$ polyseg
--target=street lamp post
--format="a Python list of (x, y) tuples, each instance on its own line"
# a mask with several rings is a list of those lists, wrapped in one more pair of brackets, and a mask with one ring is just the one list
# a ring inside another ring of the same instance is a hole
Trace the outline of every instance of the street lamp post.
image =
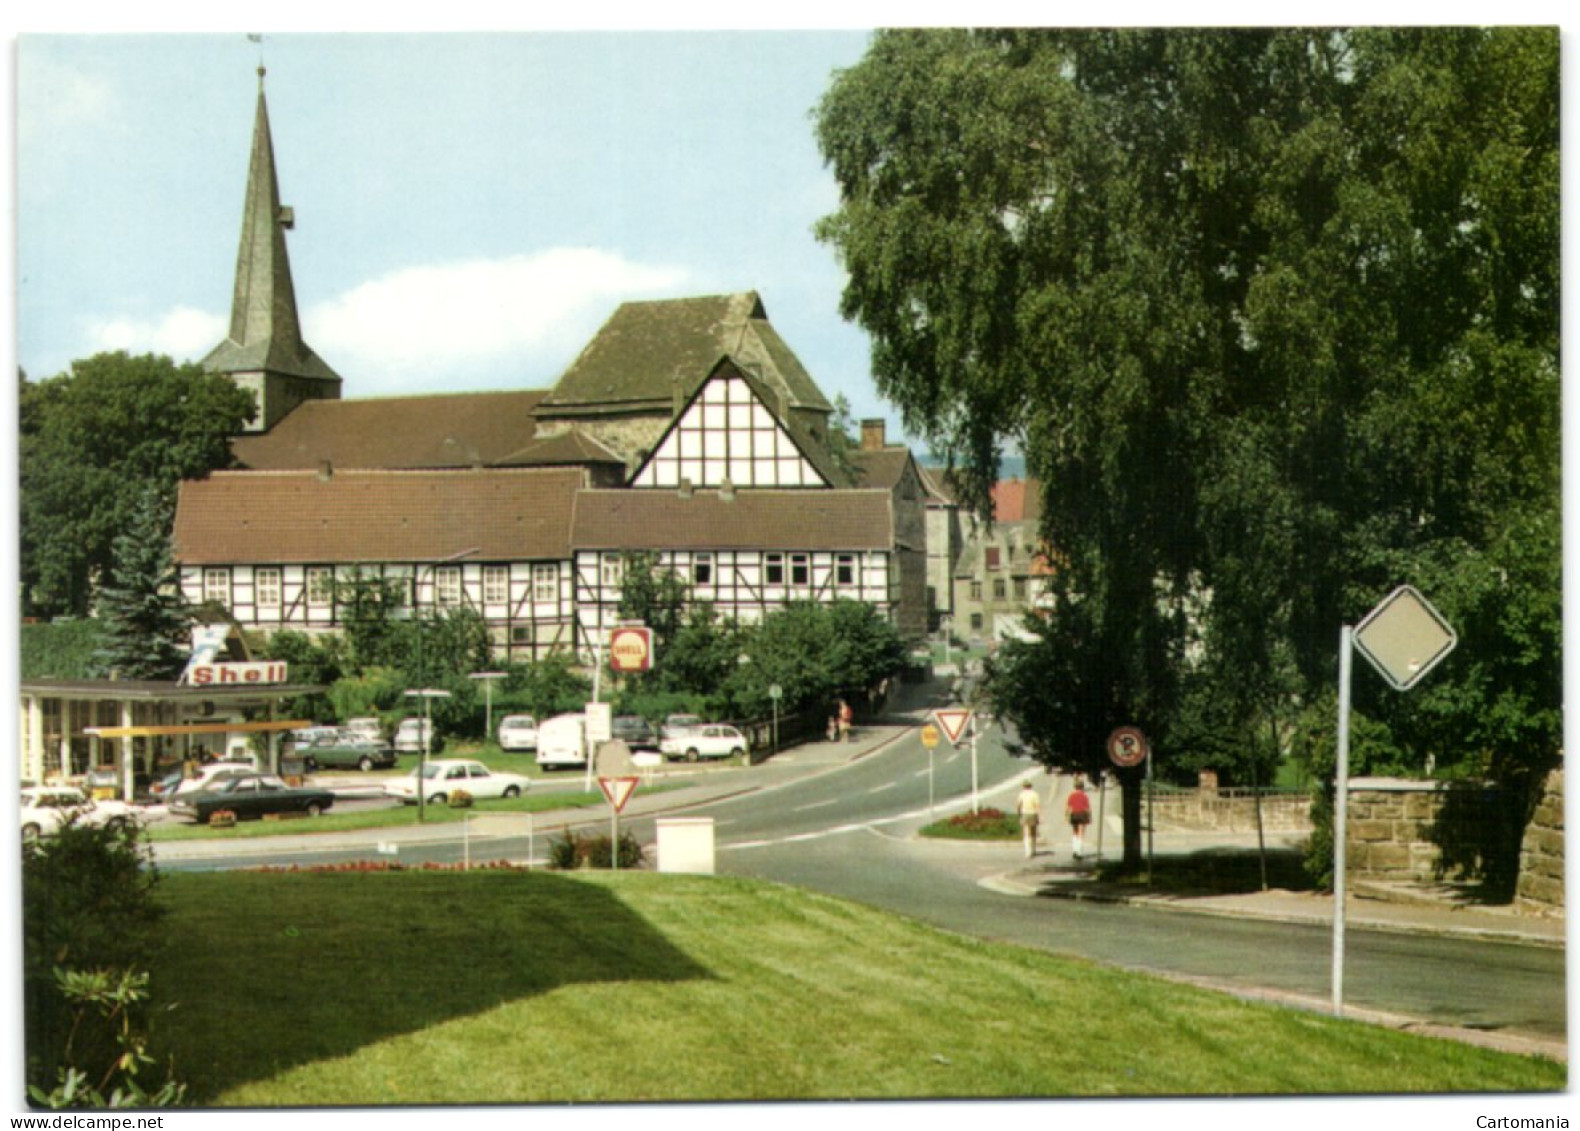
[(418, 818), (420, 823), (425, 820), (425, 772), (429, 757), (432, 733), (431, 710), (431, 701), (436, 698), (449, 698), (450, 692), (440, 689), (406, 690), (405, 697), (422, 699), (423, 707), (423, 730), (417, 777)]
[[(474, 546), (454, 553), (430, 563), (416, 574), (412, 596), (416, 618), (416, 676), (420, 682), (425, 676), (424, 650), (425, 620), (422, 610), (421, 593), (423, 580), (441, 566), (450, 564), (478, 553), (479, 547)], [(424, 702), (424, 732), (417, 783), (419, 823), (425, 820), (425, 801), (423, 771), (425, 771), (430, 748), (432, 729), (430, 703), (431, 698), (447, 697), (450, 693), (425, 689), (405, 692), (408, 697), (421, 697)]]
[(504, 677), (508, 673), (498, 672), (481, 672), (471, 674), (469, 678), (481, 681), (485, 689), (485, 732), (484, 737), (485, 743), (492, 735), (492, 710), (491, 703), (493, 682)]

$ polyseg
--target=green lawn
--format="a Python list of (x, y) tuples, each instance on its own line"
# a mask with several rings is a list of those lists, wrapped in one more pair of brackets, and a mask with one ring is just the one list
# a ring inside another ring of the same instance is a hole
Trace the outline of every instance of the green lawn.
[(207, 1107), (833, 1098), (1542, 1091), (1565, 1087), (1564, 1066), (1230, 997), (1025, 949), (939, 932), (895, 915), (792, 889), (732, 878), (596, 873), (416, 872), (167, 874), (161, 883), (169, 943), (153, 972), (155, 992), (179, 1005), (160, 1016), (155, 1049), (189, 1085), (189, 1101)]
[[(323, 833), (365, 829), (409, 827), (418, 824), (418, 809), (414, 804), (356, 812), (328, 812), (316, 818), (299, 818), (280, 820), (248, 820), (229, 828), (213, 828), (187, 821), (149, 826), (146, 831), (147, 840), (158, 843), (191, 840), (221, 840)], [(529, 792), (515, 799), (479, 800), (469, 809), (433, 804), (426, 806), (425, 824), (458, 823), (469, 814), (534, 813), (609, 805), (601, 790), (589, 791)], [(658, 784), (638, 787), (638, 796), (685, 788), (679, 784)]]

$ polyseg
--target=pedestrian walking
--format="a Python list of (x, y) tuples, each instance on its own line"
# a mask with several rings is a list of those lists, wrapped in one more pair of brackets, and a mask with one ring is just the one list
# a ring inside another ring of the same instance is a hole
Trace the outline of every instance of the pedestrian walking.
[(852, 738), (851, 731), (853, 712), (851, 706), (842, 698), (839, 702), (838, 716), (841, 741), (848, 741)]
[(1030, 780), (1026, 780), (1017, 798), (1016, 809), (1019, 819), (1024, 842), (1025, 856), (1029, 858), (1035, 856), (1040, 822), (1040, 799)]
[(1084, 833), (1091, 820), (1091, 808), (1090, 799), (1085, 792), (1083, 779), (1077, 778), (1065, 806), (1066, 816), (1071, 828), (1073, 854), (1078, 861), (1084, 857)]

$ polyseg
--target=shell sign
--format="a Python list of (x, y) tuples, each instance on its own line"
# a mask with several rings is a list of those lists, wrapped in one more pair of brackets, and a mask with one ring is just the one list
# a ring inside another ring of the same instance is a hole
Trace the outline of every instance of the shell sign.
[(652, 661), (651, 630), (645, 627), (624, 627), (613, 630), (610, 639), (610, 666), (613, 671), (622, 673), (641, 672), (649, 670)]

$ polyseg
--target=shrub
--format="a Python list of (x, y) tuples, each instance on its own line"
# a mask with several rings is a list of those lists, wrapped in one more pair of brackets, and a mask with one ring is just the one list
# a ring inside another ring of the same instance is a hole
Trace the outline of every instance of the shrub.
[[(560, 838), (550, 843), (549, 855), (550, 867), (561, 870), (570, 870), (582, 867), (611, 868), (611, 838), (607, 835), (576, 835), (566, 830)], [(645, 851), (630, 833), (620, 835), (618, 863), (621, 869), (637, 868), (645, 862)]]
[(1018, 817), (990, 807), (971, 812), (964, 812), (948, 819), (928, 826), (922, 830), (923, 835), (943, 838), (966, 839), (1014, 839), (1021, 835)]
[[(135, 821), (95, 827), (69, 819), (56, 834), (22, 846), (23, 946), (23, 990), (28, 1084), (63, 1091), (81, 1102), (91, 1104), (94, 1089), (111, 1092), (126, 1080), (106, 1076), (102, 1066), (120, 1063), (131, 1051), (125, 1042), (140, 1040), (144, 1009), (139, 971), (150, 968), (161, 910), (153, 898), (158, 876), (141, 830)], [(124, 1066), (135, 1075), (135, 1054)], [(82, 1075), (86, 1065), (97, 1075)]]

